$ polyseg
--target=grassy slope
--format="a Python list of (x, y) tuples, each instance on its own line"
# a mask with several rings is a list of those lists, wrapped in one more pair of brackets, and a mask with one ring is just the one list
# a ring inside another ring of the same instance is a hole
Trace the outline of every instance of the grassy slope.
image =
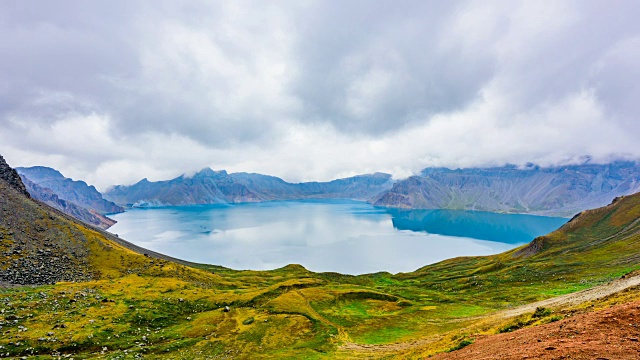
[[(59, 283), (54, 286), (23, 287), (0, 290), (1, 353), (12, 355), (75, 353), (75, 358), (108, 357), (133, 358), (137, 353), (149, 358), (191, 358), (198, 357), (273, 358), (384, 357), (396, 354), (411, 358), (451, 348), (471, 334), (494, 311), (593, 286), (639, 268), (640, 195), (633, 195), (605, 208), (587, 212), (555, 232), (538, 239), (531, 245), (493, 256), (458, 258), (425, 267), (411, 273), (394, 275), (383, 273), (360, 276), (312, 273), (299, 266), (292, 265), (273, 271), (235, 271), (215, 266), (200, 265), (198, 269), (140, 255), (94, 231), (75, 223), (64, 223), (83, 233), (89, 248), (89, 265), (97, 280), (81, 283)], [(344, 343), (381, 344), (414, 341), (433, 341), (427, 345), (390, 353), (365, 351), (357, 347), (339, 348)], [(483, 325), (482, 331), (496, 331), (501, 325), (497, 322)], [(222, 311), (228, 305), (232, 311)]]

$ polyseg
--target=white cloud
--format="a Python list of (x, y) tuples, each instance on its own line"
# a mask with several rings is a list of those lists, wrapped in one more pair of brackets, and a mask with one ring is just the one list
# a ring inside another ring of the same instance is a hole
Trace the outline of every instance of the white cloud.
[(249, 2), (157, 2), (68, 4), (83, 7), (84, 19), (60, 4), (51, 8), (33, 2), (19, 8), (7, 3), (0, 5), (0, 90), (0, 153), (14, 166), (46, 165), (104, 188), (112, 184), (131, 183), (145, 177), (157, 181), (205, 167), (272, 174), (290, 181), (323, 180), (382, 170), (401, 178), (428, 166), (478, 166), (533, 162), (544, 165), (575, 161), (588, 154), (601, 162), (617, 157), (639, 158), (640, 146), (634, 135), (640, 133), (638, 97), (640, 93), (640, 25), (635, 18), (639, 5), (626, 1), (614, 7), (595, 2), (418, 2), (399, 5), (391, 2), (315, 2), (277, 3)]

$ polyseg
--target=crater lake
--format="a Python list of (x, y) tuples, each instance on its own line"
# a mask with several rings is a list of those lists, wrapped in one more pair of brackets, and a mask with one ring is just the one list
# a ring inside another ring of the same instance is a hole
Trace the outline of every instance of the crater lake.
[(386, 271), (393, 273), (413, 271), (425, 265), (453, 257), (494, 254), (517, 247), (556, 229), (569, 220), (565, 218), (455, 210), (407, 210), (375, 207), (363, 202), (344, 200), (305, 200), (301, 201), (280, 201), (226, 205), (202, 205), (171, 207), (137, 208), (109, 216), (118, 221), (109, 231), (140, 246), (171, 256), (190, 261), (224, 266), (235, 269), (269, 270), (292, 264), (299, 264), (312, 271), (358, 274)]

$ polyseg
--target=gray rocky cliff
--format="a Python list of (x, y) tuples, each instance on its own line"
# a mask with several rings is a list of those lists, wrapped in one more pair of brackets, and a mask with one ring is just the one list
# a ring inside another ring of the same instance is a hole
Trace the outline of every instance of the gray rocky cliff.
[(542, 168), (535, 166), (520, 168), (509, 166), (494, 168), (469, 168), (465, 169), (427, 168), (419, 175), (397, 182), (390, 190), (383, 192), (371, 199), (370, 203), (377, 206), (428, 209), (449, 209), (472, 210), (512, 213), (526, 213), (542, 215), (569, 217), (585, 209), (600, 207), (610, 203), (616, 197), (640, 191), (640, 166), (634, 162), (619, 161), (608, 164), (589, 164)]

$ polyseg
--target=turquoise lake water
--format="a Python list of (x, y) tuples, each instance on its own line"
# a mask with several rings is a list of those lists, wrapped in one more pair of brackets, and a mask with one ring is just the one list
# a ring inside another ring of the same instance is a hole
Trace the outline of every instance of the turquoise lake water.
[(569, 219), (561, 218), (465, 211), (439, 210), (405, 210), (378, 208), (362, 202), (343, 200), (284, 201), (230, 205), (208, 205), (150, 208), (136, 208), (110, 216), (119, 222), (108, 230), (140, 246), (175, 257), (196, 262), (214, 264), (232, 268), (261, 270), (272, 269), (295, 263), (314, 271), (332, 271), (349, 274), (359, 274), (383, 271), (395, 273), (412, 271), (425, 265), (456, 256), (485, 255), (498, 253), (518, 246), (556, 229)]

